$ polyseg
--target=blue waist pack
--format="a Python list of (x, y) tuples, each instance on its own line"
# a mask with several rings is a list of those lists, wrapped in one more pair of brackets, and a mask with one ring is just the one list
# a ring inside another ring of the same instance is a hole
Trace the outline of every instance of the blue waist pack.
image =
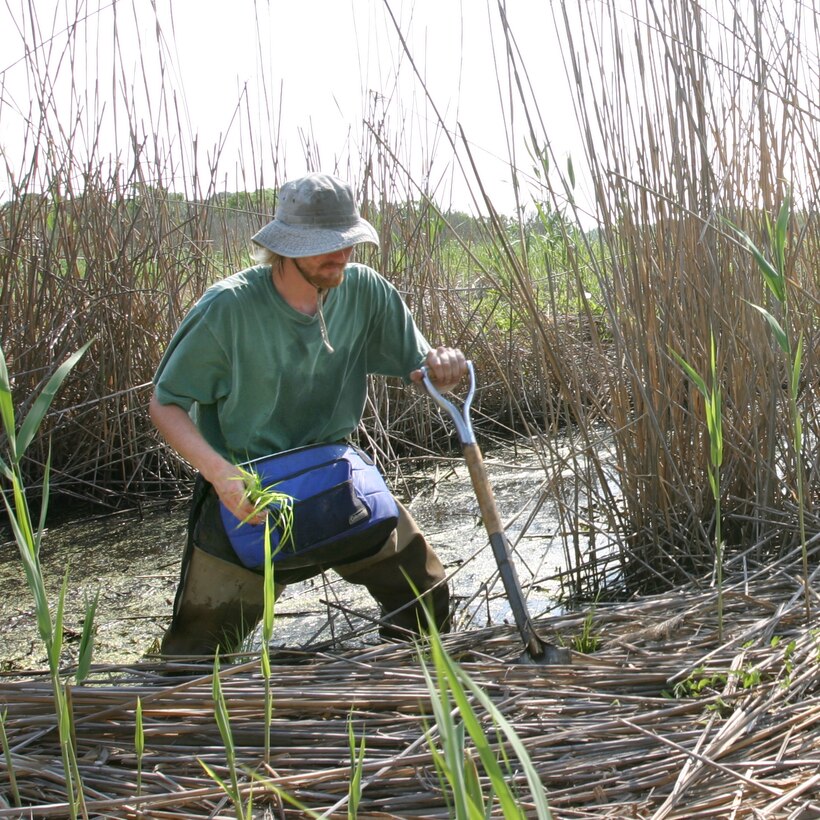
[[(265, 488), (270, 487), (292, 498), (293, 523), (291, 535), (283, 540), (280, 526), (271, 530), (271, 550), (274, 566), (284, 569), (321, 565), (330, 566), (355, 560), (377, 551), (395, 529), (399, 514), (397, 504), (378, 469), (365, 452), (350, 444), (338, 443), (305, 446), (252, 461), (242, 466), (258, 473)], [(221, 519), (232, 546), (242, 564), (252, 570), (264, 567), (264, 542), (265, 524), (243, 524), (220, 502)]]

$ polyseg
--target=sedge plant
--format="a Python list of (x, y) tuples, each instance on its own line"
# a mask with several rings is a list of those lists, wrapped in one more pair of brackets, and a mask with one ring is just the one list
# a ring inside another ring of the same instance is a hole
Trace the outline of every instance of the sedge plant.
[(715, 572), (718, 596), (717, 602), (718, 612), (718, 638), (722, 643), (724, 631), (723, 606), (723, 553), (721, 497), (721, 469), (723, 458), (722, 395), (717, 373), (717, 358), (714, 331), (710, 335), (710, 384), (684, 359), (675, 350), (671, 353), (704, 398), (707, 429), (710, 443), (710, 463), (707, 469), (709, 482), (715, 506)]
[[(33, 401), (27, 414), (18, 429), (9, 375), (4, 354), (0, 349), (0, 417), (5, 438), (5, 453), (0, 459), (0, 471), (10, 485), (10, 491), (3, 491), (3, 499), (22, 563), (27, 583), (34, 600), (37, 629), (46, 651), (55, 705), (69, 816), (74, 820), (79, 810), (85, 814), (83, 792), (73, 739), (72, 724), (66, 689), (61, 677), (60, 660), (63, 644), (63, 621), (68, 574), (64, 576), (53, 618), (40, 562), (40, 548), (47, 514), (49, 491), (50, 452), (46, 462), (43, 478), (41, 510), (36, 526), (29, 506), (21, 466), (26, 451), (34, 439), (59, 388), (89, 347), (90, 341), (59, 366)], [(97, 599), (86, 606), (77, 678), (80, 682), (88, 672), (93, 644), (93, 622)]]
[(783, 323), (761, 305), (751, 304), (765, 319), (777, 344), (784, 356), (789, 370), (788, 389), (789, 411), (795, 466), (798, 524), (801, 550), (806, 622), (811, 620), (811, 593), (809, 580), (808, 553), (805, 522), (805, 498), (803, 454), (803, 425), (798, 402), (803, 351), (803, 333), (794, 341), (788, 331), (791, 325), (788, 281), (786, 274), (786, 242), (791, 214), (790, 196), (786, 195), (773, 225), (767, 213), (766, 218), (766, 231), (773, 257), (771, 262), (745, 232), (732, 223), (728, 223), (741, 239), (757, 263), (766, 286), (780, 306)]
[(253, 815), (253, 794), (251, 790), (246, 806), (243, 802), (242, 794), (239, 783), (239, 769), (237, 763), (235, 745), (230, 721), (230, 717), (221, 683), (220, 673), (219, 650), (217, 649), (214, 659), (213, 672), (212, 694), (216, 723), (222, 739), (230, 782), (227, 782), (217, 774), (213, 768), (199, 758), (199, 762), (209, 777), (219, 785), (232, 802), (237, 820), (249, 820)]
[[(455, 820), (480, 820), (491, 815), (498, 805), (505, 820), (523, 820), (527, 817), (535, 817), (539, 820), (551, 820), (546, 791), (523, 742), (513, 727), (483, 690), (449, 654), (444, 647), (434, 619), (429, 611), (424, 607), (427, 624), (429, 660), (425, 658), (424, 647), (419, 646), (418, 657), (429, 694), (441, 745), (441, 752), (432, 744), (432, 733), (428, 731), (431, 753), (445, 793), (451, 802), (450, 809)], [(491, 721), (496, 737), (504, 736), (528, 784), (532, 802), (532, 811), (524, 809), (520, 798), (511, 785), (515, 775), (512, 764), (503, 745), (496, 751), (473, 704), (478, 704)], [(486, 794), (479, 772), (479, 761), (490, 784)], [(467, 746), (467, 736), (472, 742), (473, 749)]]

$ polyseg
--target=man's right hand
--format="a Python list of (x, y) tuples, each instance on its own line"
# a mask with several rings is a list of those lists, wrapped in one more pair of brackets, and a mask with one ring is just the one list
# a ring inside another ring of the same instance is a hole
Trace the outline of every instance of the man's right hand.
[(254, 507), (247, 498), (245, 485), (241, 471), (229, 462), (225, 461), (222, 470), (212, 477), (204, 476), (212, 485), (218, 496), (227, 509), (239, 520), (251, 524), (260, 524), (264, 522), (266, 515), (264, 510), (254, 514)]
[[(151, 400), (149, 407), (151, 419), (170, 445), (202, 474), (203, 478), (213, 486), (219, 498), (231, 513), (242, 521), (253, 514), (253, 506), (248, 500), (245, 493), (245, 485), (241, 471), (212, 448), (203, 437), (187, 413), (182, 407), (172, 404), (161, 404), (154, 395)], [(248, 519), (249, 523), (258, 524), (264, 522), (266, 513), (263, 511)]]

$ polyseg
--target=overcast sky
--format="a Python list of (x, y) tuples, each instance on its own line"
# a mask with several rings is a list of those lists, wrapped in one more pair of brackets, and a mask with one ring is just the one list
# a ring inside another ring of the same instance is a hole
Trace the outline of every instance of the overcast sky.
[[(183, 141), (198, 140), (201, 164), (224, 142), (220, 165), (221, 185), (232, 191), (263, 172), (271, 180), (270, 156), (277, 152), (286, 162), (280, 173), (292, 177), (305, 171), (305, 154), (317, 155), (322, 170), (357, 170), (355, 159), (367, 137), (361, 121), (377, 105), (386, 115), (402, 156), (417, 176), (432, 166), (432, 186), (446, 205), (448, 197), (465, 208), (469, 199), (463, 187), (444, 172), (449, 163), (448, 135), (455, 137), (461, 124), (481, 167), (481, 175), (501, 209), (510, 213), (513, 203), (508, 162), (507, 82), (497, 3), (480, 0), (308, 0), (284, 3), (273, 0), (157, 0), (156, 16), (149, 0), (11, 0), (0, 8), (0, 67), (3, 82), (0, 115), (0, 143), (13, 168), (22, 151), (26, 120), (35, 119), (32, 84), (57, 75), (56, 105), (68, 120), (71, 100), (79, 98), (86, 117), (95, 121), (99, 111), (110, 129), (115, 114), (124, 122), (123, 87), (145, 132), (167, 133), (160, 115), (163, 88), (173, 98), (168, 108), (181, 117)], [(549, 136), (557, 156), (565, 158), (577, 144), (569, 95), (548, 4), (514, 0), (507, 5), (511, 26), (549, 122)], [(24, 47), (41, 42), (37, 55), (41, 76), (34, 79), (23, 61)], [(102, 148), (123, 155), (123, 140), (103, 130)], [(67, 30), (76, 19), (82, 20), (74, 52), (66, 52)], [(521, 143), (515, 144), (519, 166), (526, 170), (530, 164)], [(414, 59), (413, 68), (389, 12), (393, 13)], [(416, 70), (423, 76), (433, 100), (426, 100)], [(248, 150), (250, 130), (259, 150)]]

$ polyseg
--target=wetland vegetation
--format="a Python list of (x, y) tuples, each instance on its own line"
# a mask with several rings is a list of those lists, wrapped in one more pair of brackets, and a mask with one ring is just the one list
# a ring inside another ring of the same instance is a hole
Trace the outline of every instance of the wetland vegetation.
[[(628, 787), (614, 774), (576, 789), (558, 751), (540, 749), (535, 763), (569, 817), (581, 805), (629, 805), (636, 816), (684, 817), (697, 785), (700, 816), (738, 816), (744, 800), (773, 814), (809, 807), (818, 789), (810, 738), (817, 730), (816, 571), (820, 504), (820, 221), (820, 109), (817, 95), (816, 0), (788, 5), (756, 0), (739, 9), (680, 0), (603, 3), (551, 3), (582, 140), (570, 158), (553, 154), (547, 101), (536, 97), (503, 4), (498, 9), (500, 77), (511, 145), (522, 139), (527, 157), (508, 156), (517, 212), (500, 215), (485, 187), (469, 135), (440, 119), (437, 126), (474, 203), (470, 214), (440, 202), (428, 176), (404, 166), (406, 133), (392, 131), (384, 99), (366, 101), (361, 137), (329, 166), (311, 142), (305, 146), (307, 164), (351, 178), (382, 245), (359, 255), (398, 285), (426, 336), (465, 349), (480, 375), (472, 419), (482, 448), (506, 447), (502, 465), (525, 451), (538, 476), (516, 538), (539, 537), (536, 511), (546, 507), (562, 553), (561, 570), (528, 568), (527, 588), (549, 581), (569, 608), (554, 627), (568, 643), (594, 647), (601, 664), (585, 677), (498, 672), (488, 654), (499, 633), (451, 650), (483, 669), (489, 691), (514, 687), (524, 710), (516, 716), (534, 749), (545, 732), (585, 731), (584, 719), (600, 720), (604, 740), (583, 771), (620, 766), (606, 752), (614, 711), (631, 741), (652, 744), (643, 717), (658, 713), (676, 740), (652, 746), (653, 773), (630, 756)], [(241, 191), (200, 170), (171, 92), (155, 95), (150, 117), (128, 120), (128, 148), (112, 157), (87, 135), (106, 130), (91, 89), (75, 83), (72, 60), (83, 29), (77, 20), (47, 49), (36, 25), (25, 32), (34, 107), (23, 158), (5, 157), (7, 199), (0, 207), (0, 338), (20, 419), (61, 362), (88, 343), (88, 350), (67, 377), (19, 465), (30, 503), (37, 503), (49, 475), (52, 504), (90, 503), (110, 512), (153, 511), (186, 497), (191, 471), (159, 438), (146, 415), (152, 375), (165, 345), (189, 306), (209, 284), (249, 263), (248, 237), (271, 216), (274, 187), (288, 176), (274, 130), (253, 129), (256, 113), (243, 95), (235, 117), (247, 126)], [(458, 461), (457, 444), (446, 422), (418, 392), (374, 378), (359, 435), (402, 496), (417, 496), (418, 466), (425, 463), (433, 510), (436, 484)], [(76, 687), (81, 719), (98, 732), (85, 738), (87, 756), (120, 754), (124, 721), (133, 720), (132, 694), (99, 677), (99, 699), (111, 698), (120, 724), (105, 723), (92, 688)], [(26, 752), (40, 734), (13, 720), (34, 706), (8, 688), (6, 726), (14, 752), (0, 763), (0, 787), (36, 768)], [(176, 811), (160, 772), (174, 753), (162, 706), (151, 712), (143, 696), (141, 716), (152, 724), (156, 771), (141, 780), (145, 802)], [(417, 668), (397, 649), (385, 666), (372, 654), (344, 669), (363, 670), (362, 699), (394, 660), (418, 690)], [(198, 701), (175, 689), (170, 708), (191, 718), (176, 739), (204, 728), (211, 689), (203, 685)], [(167, 687), (150, 667), (123, 677), (135, 691), (147, 680), (156, 704), (165, 704)], [(377, 753), (360, 808), (403, 805), (379, 790)], [(231, 715), (253, 700), (260, 684), (237, 668)], [(140, 814), (123, 787), (94, 781), (99, 794), (119, 794), (109, 810)], [(43, 77), (66, 83), (79, 104), (68, 118)], [(313, 679), (341, 687), (336, 667), (310, 659)], [(276, 156), (277, 180), (256, 178), (256, 156)], [(337, 688), (333, 704), (310, 703), (305, 712), (347, 715)], [(289, 770), (294, 790), (316, 795), (318, 779)], [(594, 689), (589, 712), (567, 705), (577, 687)], [(295, 699), (280, 705), (311, 745)], [(659, 705), (664, 691), (694, 704), (681, 712)], [(134, 111), (126, 84), (115, 86), (120, 113)], [(69, 779), (85, 782), (87, 760), (75, 754)], [(299, 670), (282, 670), (282, 693), (293, 693)], [(411, 762), (393, 787), (417, 788)], [(335, 785), (315, 802), (326, 809), (340, 797)], [(766, 760), (745, 767), (744, 751), (755, 747)], [(795, 761), (786, 780), (769, 757)], [(446, 810), (431, 797), (417, 816)], [(197, 808), (217, 811), (218, 788)], [(374, 723), (386, 727), (397, 717), (373, 712)], [(732, 759), (729, 778), (711, 759)], [(396, 701), (397, 714), (418, 716), (407, 703)], [(583, 174), (593, 195), (582, 198), (578, 181)], [(396, 740), (392, 767), (408, 749)], [(132, 752), (117, 764), (133, 775)], [(49, 801), (63, 798), (47, 776)], [(647, 594), (646, 603), (613, 604)], [(4, 562), (18, 547), (2, 544)], [(324, 762), (340, 766), (336, 750)]]

